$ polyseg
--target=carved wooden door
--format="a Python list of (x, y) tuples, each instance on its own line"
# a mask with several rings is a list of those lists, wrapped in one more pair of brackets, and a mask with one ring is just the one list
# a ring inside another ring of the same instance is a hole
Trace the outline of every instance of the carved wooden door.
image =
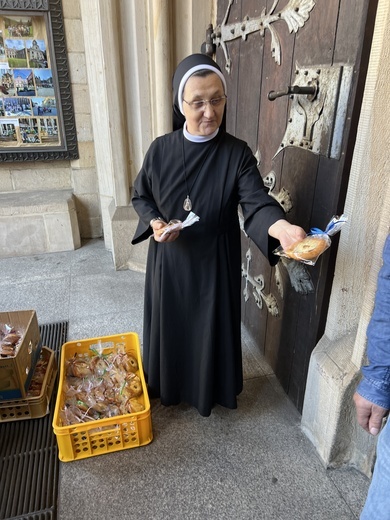
[[(332, 216), (342, 214), (363, 89), (377, 2), (369, 0), (218, 0), (217, 25), (208, 36), (216, 46), (217, 62), (226, 73), (228, 92), (227, 131), (247, 141), (258, 158), (260, 172), (274, 196), (278, 197), (286, 211), (286, 218), (308, 231), (313, 227), (324, 229)], [(302, 409), (309, 359), (312, 351), (324, 331), (336, 256), (338, 237), (332, 238), (332, 245), (313, 266), (281, 260), (276, 268), (271, 267), (243, 231), (242, 236), (242, 320), (298, 410)], [(314, 94), (277, 95), (272, 102), (269, 98), (270, 91), (283, 92), (294, 86), (314, 86)]]

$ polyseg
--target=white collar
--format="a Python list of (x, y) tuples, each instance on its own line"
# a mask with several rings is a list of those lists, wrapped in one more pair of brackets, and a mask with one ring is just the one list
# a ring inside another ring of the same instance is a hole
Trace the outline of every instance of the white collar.
[(187, 129), (187, 123), (185, 122), (183, 127), (183, 131), (184, 137), (188, 140), (192, 142), (200, 143), (207, 142), (211, 140), (218, 134), (219, 130), (219, 128), (218, 128), (211, 134), (206, 136), (200, 135), (194, 135), (189, 133)]

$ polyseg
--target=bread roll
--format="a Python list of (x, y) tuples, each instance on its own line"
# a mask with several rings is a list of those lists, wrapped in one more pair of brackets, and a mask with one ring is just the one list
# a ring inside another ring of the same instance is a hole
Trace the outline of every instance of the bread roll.
[(169, 228), (170, 224), (168, 224), (163, 227), (159, 229), (154, 231), (154, 233), (155, 233), (159, 236), (161, 236), (166, 230), (168, 226)]
[(167, 224), (163, 227), (155, 231), (154, 232), (159, 236), (161, 236), (166, 230), (170, 228), (176, 224), (180, 224), (181, 222), (180, 220), (174, 219)]
[(330, 244), (330, 238), (326, 235), (309, 235), (304, 239), (294, 244), (289, 248), (284, 251), (287, 256), (295, 260), (302, 261), (314, 261), (328, 248)]

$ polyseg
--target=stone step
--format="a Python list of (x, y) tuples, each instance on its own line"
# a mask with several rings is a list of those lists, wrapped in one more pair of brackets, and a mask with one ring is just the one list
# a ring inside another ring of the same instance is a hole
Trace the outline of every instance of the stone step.
[(72, 190), (43, 190), (39, 191), (0, 192), (0, 258), (16, 256), (27, 256), (37, 254), (73, 250), (79, 248), (81, 244), (75, 201)]

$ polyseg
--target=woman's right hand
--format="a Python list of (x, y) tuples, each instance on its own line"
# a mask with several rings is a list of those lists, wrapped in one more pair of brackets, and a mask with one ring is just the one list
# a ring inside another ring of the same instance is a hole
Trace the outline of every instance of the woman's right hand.
[(306, 237), (306, 233), (301, 227), (291, 224), (285, 219), (280, 219), (271, 226), (268, 231), (269, 235), (277, 239), (280, 243), (284, 250), (288, 249), (292, 245), (297, 242), (302, 240)]

